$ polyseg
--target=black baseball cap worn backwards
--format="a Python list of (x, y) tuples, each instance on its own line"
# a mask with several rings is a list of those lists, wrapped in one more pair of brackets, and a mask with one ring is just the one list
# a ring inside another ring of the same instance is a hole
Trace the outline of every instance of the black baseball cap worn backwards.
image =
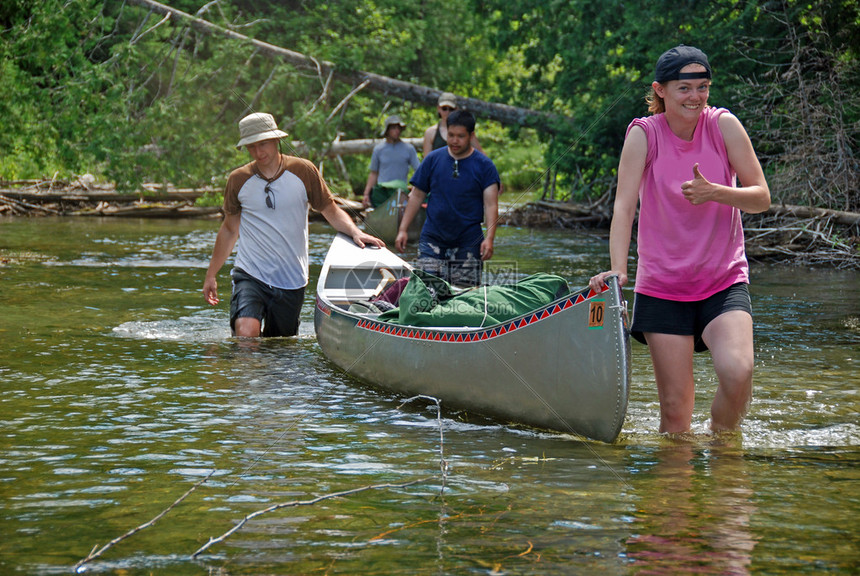
[[(668, 50), (661, 55), (656, 64), (655, 81), (662, 84), (674, 80), (697, 79), (704, 78), (710, 79), (712, 75), (711, 68), (706, 54), (697, 48), (683, 44)], [(702, 65), (707, 71), (681, 73), (680, 70), (686, 66), (693, 63)]]

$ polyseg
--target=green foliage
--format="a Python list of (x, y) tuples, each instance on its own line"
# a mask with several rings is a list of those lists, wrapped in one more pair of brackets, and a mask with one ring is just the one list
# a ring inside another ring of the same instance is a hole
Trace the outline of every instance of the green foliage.
[(485, 3), (493, 8), (486, 13), (496, 31), (496, 46), (529, 64), (527, 79), (511, 86), (517, 99), (530, 107), (565, 113), (573, 118), (573, 125), (557, 136), (548, 148), (547, 164), (556, 166), (560, 173), (560, 184), (575, 195), (594, 187), (601, 195), (605, 189), (603, 183), (613, 175), (627, 125), (633, 118), (647, 114), (643, 99), (652, 78), (654, 62), (664, 50), (679, 43), (702, 45), (703, 5), (673, 2), (635, 3), (611, 0), (601, 3), (578, 0), (561, 2), (517, 1), (502, 0)]
[(765, 32), (764, 38), (740, 36), (738, 43), (750, 62), (767, 62), (757, 70), (738, 70), (732, 90), (727, 92), (737, 114), (745, 121), (765, 165), (771, 189), (780, 202), (860, 212), (860, 194), (857, 190), (859, 160), (856, 153), (860, 127), (860, 96), (856, 89), (860, 76), (858, 49), (860, 45), (860, 4), (854, 0), (835, 1), (789, 2), (763, 6), (759, 20)]
[(540, 142), (536, 134), (530, 130), (523, 130), (515, 137), (509, 135), (505, 142), (511, 142), (509, 146), (498, 146), (488, 138), (482, 138), (482, 145), (495, 163), (500, 175), (505, 194), (504, 200), (508, 202), (517, 202), (528, 201), (541, 196), (545, 171), (544, 158), (546, 146)]
[(0, 93), (0, 176), (7, 178), (35, 177), (44, 174), (66, 176), (74, 172), (87, 158), (86, 148), (80, 137), (104, 119), (100, 116), (117, 101), (107, 96), (111, 80), (86, 55), (99, 55), (104, 41), (102, 30), (111, 23), (100, 13), (101, 3), (93, 1), (49, 2), (7, 4), (2, 13), (4, 28), (0, 41), (0, 65), (4, 78)]
[[(789, 187), (772, 186), (776, 198), (795, 198), (788, 190), (802, 191), (801, 174), (817, 173), (821, 190), (837, 176), (838, 190), (847, 192), (848, 183), (857, 179), (856, 147), (858, 120), (857, 92), (858, 2), (854, 0), (801, 2), (797, 1), (752, 3), (722, 0), (705, 3), (660, 1), (639, 3), (611, 0), (601, 3), (584, 1), (490, 0), (480, 3), (496, 48), (511, 60), (528, 63), (526, 78), (507, 79), (503, 91), (522, 105), (570, 114), (576, 126), (556, 138), (548, 148), (547, 165), (559, 166), (559, 180), (572, 197), (602, 194), (613, 175), (627, 125), (632, 118), (648, 114), (643, 99), (652, 79), (654, 63), (662, 51), (681, 43), (698, 46), (708, 53), (715, 75), (710, 104), (731, 108), (747, 126), (768, 173), (790, 172), (797, 177), (778, 180)], [(802, 199), (802, 203), (859, 207), (855, 183), (853, 195), (841, 193), (839, 200), (824, 193)], [(809, 148), (816, 148), (817, 159), (810, 159)], [(785, 91), (781, 87), (787, 80), (793, 85)]]
[[(501, 102), (573, 118), (553, 137), (479, 120), (478, 133), (485, 150), (497, 162), (507, 189), (538, 191), (550, 166), (560, 197), (585, 198), (603, 194), (612, 184), (626, 128), (632, 118), (647, 114), (644, 99), (658, 54), (680, 42), (699, 46), (709, 54), (715, 74), (710, 103), (730, 108), (746, 125), (763, 161), (777, 199), (858, 210), (856, 146), (860, 119), (857, 90), (860, 11), (857, 0), (668, 2), (557, 0), (469, 0), (455, 4), (439, 0), (291, 1), (282, 2), (173, 0), (170, 5), (227, 29), (334, 64), (341, 71), (366, 71), (489, 101)], [(230, 170), (248, 161), (247, 153), (235, 150), (238, 119), (252, 111), (270, 111), (292, 139), (308, 144), (306, 155), (322, 166), (333, 190), (346, 194), (363, 189), (369, 156), (343, 157), (342, 163), (323, 156), (331, 140), (376, 137), (386, 114), (399, 113), (408, 124), (404, 137), (418, 137), (437, 120), (434, 107), (410, 103), (300, 69), (255, 51), (249, 44), (202, 32), (133, 4), (103, 0), (6, 0), (0, 8), (0, 179), (67, 177), (86, 172), (114, 181), (121, 190), (136, 190), (144, 180), (186, 186), (221, 186)]]
[(195, 200), (195, 206), (200, 207), (221, 207), (223, 204), (224, 196), (223, 192), (207, 192)]

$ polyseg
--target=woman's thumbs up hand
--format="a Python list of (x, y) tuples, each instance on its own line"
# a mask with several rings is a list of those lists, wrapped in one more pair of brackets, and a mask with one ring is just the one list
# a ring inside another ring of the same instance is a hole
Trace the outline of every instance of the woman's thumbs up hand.
[(711, 200), (710, 196), (713, 189), (711, 183), (703, 176), (699, 170), (699, 163), (693, 165), (693, 179), (682, 183), (681, 190), (686, 199), (693, 205), (698, 205)]

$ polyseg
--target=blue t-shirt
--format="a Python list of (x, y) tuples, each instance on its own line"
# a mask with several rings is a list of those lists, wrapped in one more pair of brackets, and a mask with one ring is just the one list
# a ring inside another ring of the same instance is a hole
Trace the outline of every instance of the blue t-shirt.
[(430, 238), (451, 246), (459, 246), (463, 239), (473, 239), (476, 231), (482, 234), (480, 227), (484, 214), (483, 191), (489, 186), (500, 183), (500, 178), (494, 163), (486, 156), (477, 150), (467, 157), (456, 161), (457, 170), (455, 175), (455, 160), (445, 147), (430, 152), (424, 159), (410, 181), (411, 184), (429, 195), (427, 202), (427, 218), (422, 231), (422, 238)]

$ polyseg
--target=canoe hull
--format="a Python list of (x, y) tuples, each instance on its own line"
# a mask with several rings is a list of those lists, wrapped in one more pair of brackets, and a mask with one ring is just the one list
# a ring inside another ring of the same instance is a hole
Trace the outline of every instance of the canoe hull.
[(436, 397), (446, 406), (473, 411), (497, 419), (586, 436), (610, 443), (618, 436), (626, 414), (630, 377), (630, 350), (626, 306), (616, 281), (600, 295), (589, 291), (569, 295), (531, 313), (490, 328), (420, 328), (395, 325), (351, 312), (327, 298), (322, 275), (315, 310), (316, 337), (325, 355), (346, 372), (373, 385), (407, 395), (421, 394)]

